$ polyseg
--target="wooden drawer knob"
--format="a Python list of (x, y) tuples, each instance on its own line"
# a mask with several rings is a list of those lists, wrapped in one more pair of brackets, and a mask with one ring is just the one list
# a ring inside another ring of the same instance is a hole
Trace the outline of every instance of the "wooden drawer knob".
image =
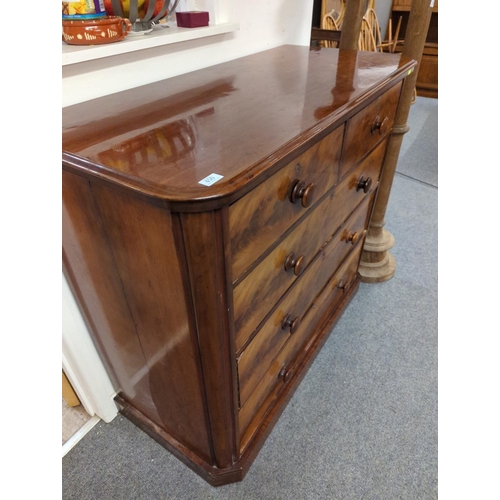
[(284, 267), (287, 272), (293, 268), (295, 276), (300, 276), (304, 270), (305, 266), (305, 259), (303, 255), (296, 257), (292, 251), (286, 258)]
[(356, 189), (356, 191), (363, 190), (364, 193), (366, 193), (370, 190), (372, 183), (372, 179), (369, 177), (365, 179), (364, 176), (361, 176), (358, 182)]
[(293, 370), (291, 369), (287, 370), (284, 365), (279, 372), (279, 377), (282, 378), (285, 383), (289, 381), (293, 375)]
[(347, 234), (346, 239), (346, 243), (350, 243), (349, 242), (353, 245), (358, 241), (359, 237), (359, 233), (357, 232), (349, 231)]
[(290, 330), (291, 335), (292, 334), (296, 332), (300, 325), (300, 318), (298, 317), (293, 318), (289, 313), (288, 315), (286, 315), (282, 322), (282, 329), (285, 330), (288, 326)]
[(292, 203), (296, 203), (301, 198), (303, 208), (309, 207), (313, 203), (316, 191), (316, 185), (313, 183), (306, 185), (304, 181), (296, 180), (293, 185), (291, 193), (290, 199)]
[(382, 135), (387, 131), (388, 126), (389, 122), (389, 118), (387, 117), (383, 118), (382, 120), (380, 116), (376, 116), (372, 124), (371, 133), (374, 134), (378, 130), (379, 134)]
[(346, 292), (349, 287), (349, 283), (344, 281), (345, 280), (340, 280), (340, 281), (337, 286), (338, 289), (342, 290), (343, 293), (347, 293)]

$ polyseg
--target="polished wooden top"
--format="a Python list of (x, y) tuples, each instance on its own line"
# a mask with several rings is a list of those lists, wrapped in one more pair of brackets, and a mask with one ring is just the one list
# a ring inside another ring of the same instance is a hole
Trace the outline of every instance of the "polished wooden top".
[[(184, 204), (218, 205), (236, 199), (308, 146), (308, 142), (319, 133), (328, 132), (365, 104), (405, 77), (415, 65), (414, 61), (401, 59), (401, 55), (331, 49), (312, 49), (300, 46), (284, 46), (169, 79), (64, 108), (62, 113), (63, 129), (63, 168), (121, 185), (148, 196), (162, 200), (169, 206), (182, 210)], [(198, 183), (212, 173), (224, 176), (210, 187)]]

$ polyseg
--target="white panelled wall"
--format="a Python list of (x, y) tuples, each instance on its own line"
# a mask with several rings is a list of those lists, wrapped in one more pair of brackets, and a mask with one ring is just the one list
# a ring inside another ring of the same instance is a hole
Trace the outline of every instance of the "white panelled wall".
[[(310, 40), (313, 0), (181, 0), (178, 10), (209, 10), (211, 23), (237, 23), (240, 29), (233, 32), (165, 45), (62, 66), (62, 103), (63, 107), (203, 68), (285, 44), (309, 45)], [(96, 414), (108, 423), (118, 413), (112, 398), (114, 393), (67, 284), (63, 275), (63, 300), (64, 304), (63, 327), (63, 353), (64, 367), (80, 397), (91, 414)]]

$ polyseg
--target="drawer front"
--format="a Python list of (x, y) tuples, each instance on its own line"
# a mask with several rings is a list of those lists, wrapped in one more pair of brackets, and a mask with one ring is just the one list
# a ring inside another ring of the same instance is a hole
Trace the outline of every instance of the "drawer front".
[(342, 161), (341, 170), (341, 178), (357, 164), (375, 145), (385, 135), (392, 130), (396, 110), (399, 100), (402, 83), (399, 83), (377, 99), (349, 120), (347, 126), (346, 135), (345, 150)]
[(232, 280), (236, 280), (264, 251), (296, 221), (306, 213), (317, 200), (337, 183), (344, 126), (341, 126), (306, 151), (242, 198), (229, 207), (229, 224), (231, 239), (232, 269)]
[[(368, 196), (365, 191), (371, 192), (378, 182), (387, 141), (383, 141), (334, 191), (333, 195), (327, 198), (308, 215), (292, 233), (288, 236), (247, 276), (234, 288), (233, 301), (235, 324), (236, 351), (241, 349), (273, 306), (306, 268), (326, 241), (330, 238), (361, 201)], [(285, 271), (285, 265), (288, 261), (289, 270)]]
[(362, 246), (362, 240), (356, 247), (318, 296), (308, 311), (300, 328), (295, 334), (291, 335), (281, 350), (273, 360), (263, 375), (255, 389), (240, 410), (239, 417), (241, 444), (241, 452), (245, 448), (254, 431), (260, 423), (267, 409), (274, 400), (280, 388), (290, 380), (295, 370), (315, 338), (314, 334), (327, 317), (340, 302), (354, 280), (357, 272)]
[(356, 243), (362, 239), (365, 229), (374, 194), (373, 192), (349, 219), (328, 245), (281, 302), (243, 352), (238, 360), (239, 385), (240, 389), (240, 405), (244, 405), (266, 372), (272, 361), (289, 338), (298, 334), (305, 326), (301, 324), (317, 294), (321, 290)]

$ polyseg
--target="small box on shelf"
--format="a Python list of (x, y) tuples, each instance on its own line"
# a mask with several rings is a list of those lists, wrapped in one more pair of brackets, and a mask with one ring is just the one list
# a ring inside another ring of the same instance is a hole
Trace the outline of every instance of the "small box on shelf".
[(180, 27), (192, 28), (208, 26), (209, 24), (209, 13), (205, 11), (187, 11), (185, 12), (176, 12), (177, 26)]

